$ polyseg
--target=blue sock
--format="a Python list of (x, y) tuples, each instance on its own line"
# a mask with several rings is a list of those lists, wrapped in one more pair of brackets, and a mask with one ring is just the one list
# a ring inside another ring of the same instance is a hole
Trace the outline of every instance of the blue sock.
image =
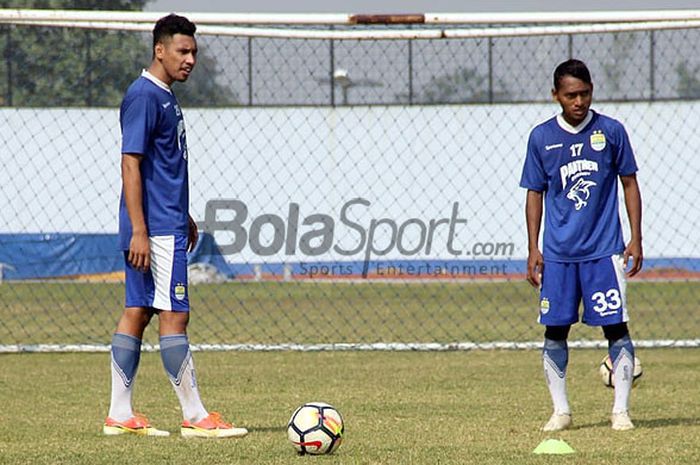
[(635, 354), (633, 345), (629, 334), (628, 334), (613, 342), (609, 341), (608, 346), (609, 346), (608, 351), (614, 368), (623, 350), (624, 349), (632, 360), (634, 360), (634, 356)]
[(186, 366), (186, 362), (190, 355), (188, 337), (184, 334), (174, 334), (176, 335), (160, 336), (160, 346), (161, 356), (164, 367), (170, 378), (176, 385), (180, 384), (182, 377), (183, 371)]
[(568, 364), (568, 346), (566, 340), (559, 340), (545, 339), (543, 351), (543, 357), (551, 361), (554, 369), (556, 368), (558, 376), (563, 377), (565, 376)]
[(140, 360), (141, 346), (141, 340), (133, 336), (120, 333), (115, 333), (112, 338), (111, 353), (113, 362), (118, 370), (120, 376), (125, 386), (130, 386), (133, 381), (137, 371)]

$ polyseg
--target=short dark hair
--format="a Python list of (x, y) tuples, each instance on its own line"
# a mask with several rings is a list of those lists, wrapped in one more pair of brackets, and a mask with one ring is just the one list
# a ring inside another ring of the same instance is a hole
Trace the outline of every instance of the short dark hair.
[(156, 44), (163, 41), (164, 38), (173, 36), (176, 34), (181, 34), (193, 37), (196, 31), (196, 25), (184, 17), (173, 13), (161, 18), (157, 21), (153, 30), (153, 48), (155, 49)]
[(553, 81), (555, 90), (559, 90), (559, 85), (564, 76), (571, 76), (580, 80), (588, 84), (592, 84), (590, 73), (585, 63), (576, 59), (570, 59), (559, 64), (554, 71)]

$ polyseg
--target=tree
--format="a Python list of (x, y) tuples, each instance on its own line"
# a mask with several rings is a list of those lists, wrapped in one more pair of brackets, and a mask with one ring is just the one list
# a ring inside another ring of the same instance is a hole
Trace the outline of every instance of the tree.
[(629, 80), (625, 79), (626, 72), (637, 67), (636, 59), (632, 51), (638, 38), (637, 36), (627, 33), (612, 33), (612, 42), (608, 45), (606, 54), (602, 64), (603, 73), (605, 77), (605, 87), (607, 92), (615, 98), (629, 98), (625, 93), (634, 88), (629, 86)]
[(178, 99), (184, 107), (220, 107), (238, 105), (240, 101), (231, 87), (227, 87), (221, 84), (217, 80), (218, 74), (216, 60), (207, 54), (207, 48), (198, 53), (197, 64), (194, 72), (190, 76), (186, 83), (175, 83), (173, 88)]
[(692, 70), (688, 66), (685, 62), (682, 62), (677, 65), (676, 70), (678, 77), (678, 97), (686, 99), (696, 99), (700, 98), (700, 79), (697, 77), (700, 70), (698, 67)]
[(489, 92), (487, 76), (482, 75), (472, 68), (461, 68), (450, 74), (432, 77), (429, 84), (425, 86), (422, 101), (429, 104), (442, 103), (472, 103), (487, 102), (495, 100), (502, 100), (508, 97), (508, 93), (502, 89), (499, 83), (499, 90), (494, 90), (491, 95)]
[[(1, 105), (38, 107), (69, 106), (82, 106), (117, 107), (125, 91), (141, 69), (147, 67), (151, 59), (151, 34), (116, 31), (102, 31), (72, 28), (20, 26), (2, 26), (0, 44), (4, 40), (4, 59), (0, 68), (0, 81), (3, 85), (0, 100)], [(216, 84), (213, 61), (203, 50), (199, 61), (210, 64), (207, 77), (195, 78), (180, 100), (185, 106), (214, 104), (218, 106), (236, 104), (235, 94), (228, 88)], [(0, 1), (2, 8), (142, 10), (148, 0), (25, 0), (21, 1)]]

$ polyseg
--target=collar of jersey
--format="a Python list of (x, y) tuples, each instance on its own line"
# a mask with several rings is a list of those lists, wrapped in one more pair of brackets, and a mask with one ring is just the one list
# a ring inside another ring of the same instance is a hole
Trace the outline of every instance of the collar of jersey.
[(149, 72), (145, 69), (141, 72), (141, 76), (149, 80), (159, 87), (168, 92), (168, 93), (172, 93), (172, 92), (169, 86)]
[(576, 126), (572, 126), (566, 121), (561, 113), (557, 115), (557, 122), (560, 127), (564, 130), (572, 134), (578, 134), (589, 124), (593, 117), (593, 111), (589, 110), (586, 116), (582, 122)]

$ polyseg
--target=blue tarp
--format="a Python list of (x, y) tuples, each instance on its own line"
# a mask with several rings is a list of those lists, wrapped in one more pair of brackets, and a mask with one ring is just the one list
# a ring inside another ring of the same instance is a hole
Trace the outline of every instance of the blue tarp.
[[(124, 270), (123, 252), (118, 249), (118, 234), (49, 233), (34, 233), (32, 234), (0, 234), (0, 262), (4, 280), (43, 279), (70, 276), (99, 274), (122, 271)], [(219, 272), (233, 278), (233, 273), (219, 251), (212, 234), (201, 234), (197, 246), (188, 259), (189, 263), (206, 263), (216, 267)]]
[[(340, 277), (370, 275), (377, 277), (397, 278), (479, 275), (502, 275), (521, 274), (526, 272), (526, 261), (521, 259), (465, 260), (377, 260), (366, 263), (362, 261), (290, 261), (286, 263), (228, 263), (211, 234), (201, 233), (196, 249), (188, 256), (188, 262), (209, 264), (225, 277), (232, 278), (241, 275), (254, 275), (257, 267), (262, 274), (283, 276), (286, 266), (296, 277)], [(44, 233), (27, 234), (0, 234), (0, 269), (4, 280), (41, 279), (115, 272), (124, 270), (123, 252), (118, 249), (118, 234)], [(676, 270), (700, 273), (700, 258), (645, 258), (644, 271), (660, 270)]]
[(35, 279), (75, 275), (105, 273), (123, 270), (123, 255), (117, 248), (117, 234), (35, 233), (33, 234), (0, 234), (0, 261), (3, 265), (3, 279), (10, 280)]
[(229, 278), (235, 277), (234, 271), (231, 267), (225, 260), (213, 236), (208, 233), (200, 233), (196, 247), (188, 257), (188, 264), (200, 263), (209, 264), (216, 268), (219, 273)]

